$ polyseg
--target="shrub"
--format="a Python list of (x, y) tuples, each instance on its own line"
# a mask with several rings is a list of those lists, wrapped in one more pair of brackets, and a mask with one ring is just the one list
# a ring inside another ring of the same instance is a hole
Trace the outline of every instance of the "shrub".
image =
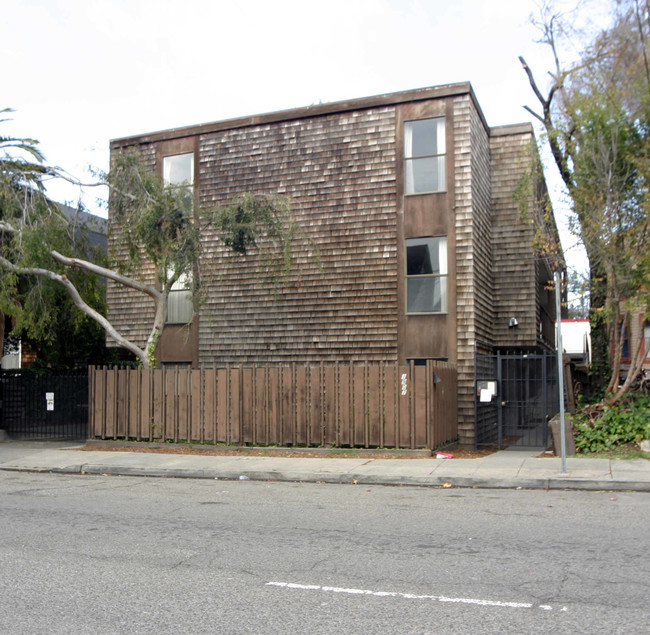
[(638, 393), (632, 393), (623, 398), (619, 403), (605, 408), (599, 416), (593, 420), (583, 412), (575, 415), (573, 419), (573, 426), (576, 448), (579, 453), (586, 453), (607, 451), (629, 443), (638, 443), (643, 440), (650, 438), (650, 396)]

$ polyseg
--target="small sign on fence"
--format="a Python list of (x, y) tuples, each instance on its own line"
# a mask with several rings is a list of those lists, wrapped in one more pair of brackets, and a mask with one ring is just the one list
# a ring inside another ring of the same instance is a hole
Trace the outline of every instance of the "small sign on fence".
[(54, 411), (54, 393), (52, 392), (46, 392), (45, 397), (46, 395), (46, 410), (49, 411)]

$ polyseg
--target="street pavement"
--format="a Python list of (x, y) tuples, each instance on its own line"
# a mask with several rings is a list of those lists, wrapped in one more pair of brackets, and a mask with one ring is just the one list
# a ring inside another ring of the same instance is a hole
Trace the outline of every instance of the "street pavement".
[(561, 459), (557, 457), (539, 457), (539, 450), (507, 449), (481, 458), (471, 459), (410, 458), (406, 459), (346, 458), (293, 458), (268, 456), (171, 454), (131, 451), (127, 452), (84, 450), (84, 443), (54, 441), (29, 442), (8, 440), (0, 443), (0, 470), (94, 475), (150, 476), (155, 477), (335, 483), (346, 484), (403, 485), (443, 487), (600, 490), (635, 491), (650, 492), (650, 461), (642, 459), (629, 460), (577, 458), (566, 458), (566, 473), (562, 473)]

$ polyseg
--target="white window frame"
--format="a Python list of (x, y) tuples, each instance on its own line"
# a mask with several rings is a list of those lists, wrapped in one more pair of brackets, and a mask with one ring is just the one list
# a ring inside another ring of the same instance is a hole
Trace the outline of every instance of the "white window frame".
[[(188, 186), (193, 187), (194, 183), (194, 152), (181, 153), (163, 156), (163, 179), (165, 186), (172, 187), (184, 187)], [(179, 160), (189, 160), (189, 179), (179, 179), (176, 175), (177, 166), (173, 165), (179, 163)]]
[[(431, 117), (429, 118), (413, 120), (404, 122), (404, 190), (406, 195), (415, 195), (446, 192), (446, 122), (445, 117)], [(416, 137), (418, 128), (428, 124), (435, 127), (435, 147), (417, 148), (419, 144)]]

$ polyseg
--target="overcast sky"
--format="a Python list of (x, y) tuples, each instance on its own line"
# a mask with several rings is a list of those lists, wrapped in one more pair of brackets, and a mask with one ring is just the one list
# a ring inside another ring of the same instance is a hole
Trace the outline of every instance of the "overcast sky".
[[(0, 107), (13, 107), (12, 121), (1, 125), (0, 134), (37, 138), (48, 162), (61, 167), (80, 179), (89, 179), (86, 167), (108, 168), (109, 139), (157, 130), (327, 102), (470, 80), (490, 126), (531, 121), (523, 105), (536, 105), (517, 57), (522, 54), (542, 79), (551, 62), (547, 50), (534, 42), (538, 35), (528, 18), (537, 10), (535, 0), (301, 0), (175, 0), (2, 0), (0, 19), (0, 62), (4, 89)], [(75, 203), (80, 194), (75, 190), (51, 187), (50, 194), (59, 201)], [(95, 201), (98, 191), (84, 190), (84, 202), (100, 214)], [(589, 0), (598, 7), (607, 6), (606, 0)], [(557, 216), (562, 216), (560, 201), (556, 199)], [(556, 177), (548, 166), (550, 182)]]

